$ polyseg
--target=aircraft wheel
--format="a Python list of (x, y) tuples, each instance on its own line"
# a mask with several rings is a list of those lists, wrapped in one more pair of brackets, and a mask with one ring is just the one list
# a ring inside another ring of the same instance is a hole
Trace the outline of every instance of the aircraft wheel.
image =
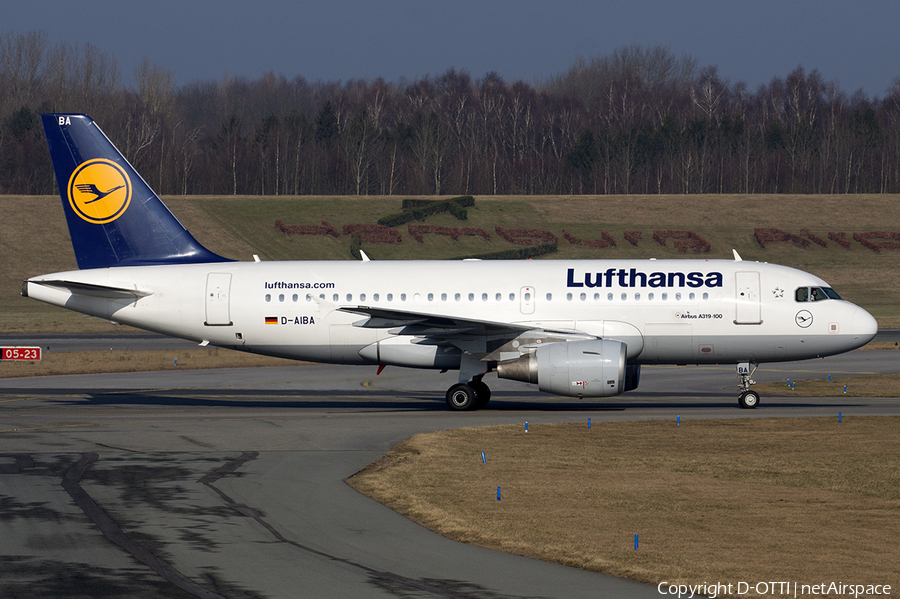
[(748, 390), (741, 393), (738, 400), (739, 406), (743, 409), (754, 409), (759, 405), (760, 397), (758, 393), (752, 390)]
[(475, 391), (470, 385), (463, 383), (459, 383), (449, 388), (446, 394), (446, 402), (449, 408), (456, 411), (472, 410), (476, 408), (477, 396)]
[(485, 407), (491, 399), (491, 391), (487, 384), (482, 381), (470, 381), (469, 386), (475, 391), (476, 397), (475, 409), (480, 409)]

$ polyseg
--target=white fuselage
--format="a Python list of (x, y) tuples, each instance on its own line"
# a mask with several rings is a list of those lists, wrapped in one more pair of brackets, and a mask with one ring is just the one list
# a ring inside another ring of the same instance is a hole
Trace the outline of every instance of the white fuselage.
[[(626, 344), (629, 364), (766, 362), (803, 359), (844, 352), (862, 345), (872, 338), (878, 326), (868, 312), (845, 300), (797, 301), (797, 288), (828, 288), (827, 283), (817, 277), (792, 268), (755, 262), (718, 260), (540, 261), (381, 261), (255, 262), (103, 268), (45, 275), (27, 280), (27, 296), (58, 306), (141, 328), (202, 343), (269, 355), (321, 362), (361, 364), (393, 362), (374, 358), (365, 348), (395, 337), (404, 337), (396, 327), (362, 327), (367, 317), (337, 309), (364, 306), (395, 311), (518, 325), (535, 329), (619, 340)], [(52, 281), (136, 291), (135, 297), (78, 291)], [(392, 361), (407, 366), (438, 367), (413, 359)]]

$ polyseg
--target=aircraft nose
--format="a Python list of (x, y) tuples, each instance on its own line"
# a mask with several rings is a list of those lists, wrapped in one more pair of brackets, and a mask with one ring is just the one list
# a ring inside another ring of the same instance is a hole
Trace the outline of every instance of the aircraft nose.
[(861, 345), (870, 342), (875, 336), (878, 329), (878, 324), (874, 317), (862, 308), (858, 307), (854, 313), (853, 318), (853, 334), (857, 336)]

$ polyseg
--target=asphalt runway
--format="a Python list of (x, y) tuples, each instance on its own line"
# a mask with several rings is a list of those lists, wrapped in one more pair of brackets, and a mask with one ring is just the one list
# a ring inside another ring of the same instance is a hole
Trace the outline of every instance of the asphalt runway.
[[(853, 398), (798, 398), (764, 396), (757, 410), (738, 410), (735, 367), (644, 367), (638, 391), (603, 401), (580, 402), (539, 393), (530, 385), (486, 377), (495, 394), (487, 409), (471, 413), (450, 413), (443, 403), (443, 391), (455, 381), (455, 375), (388, 367), (378, 378), (373, 367), (299, 366), (293, 367), (0, 379), (0, 597), (434, 597), (495, 599), (513, 597), (659, 597), (656, 587), (460, 544), (433, 534), (352, 490), (343, 481), (411, 434), (465, 426), (649, 419), (726, 418), (900, 414), (900, 400)], [(762, 366), (754, 377), (758, 382), (900, 371), (900, 351), (860, 351), (819, 360)], [(474, 498), (470, 501), (496, 501), (495, 497)]]

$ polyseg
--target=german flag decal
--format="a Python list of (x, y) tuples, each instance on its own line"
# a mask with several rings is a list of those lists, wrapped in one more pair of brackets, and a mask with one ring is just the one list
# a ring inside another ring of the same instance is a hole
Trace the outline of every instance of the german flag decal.
[(265, 317), (265, 324), (278, 324), (278, 318), (276, 317)]

